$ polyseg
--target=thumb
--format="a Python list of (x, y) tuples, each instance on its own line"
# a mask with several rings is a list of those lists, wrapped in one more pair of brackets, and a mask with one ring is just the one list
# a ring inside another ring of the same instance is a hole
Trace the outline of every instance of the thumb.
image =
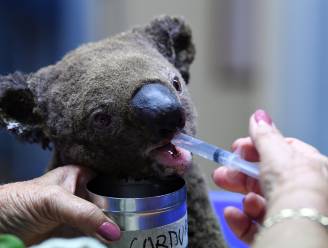
[(262, 165), (268, 162), (277, 161), (281, 158), (285, 158), (285, 156), (289, 152), (290, 148), (284, 138), (278, 130), (273, 124), (271, 118), (265, 111), (261, 110), (257, 110), (250, 118), (249, 130), (251, 138), (260, 156), (260, 160), (262, 163)]
[(53, 192), (48, 192), (48, 196), (44, 199), (46, 204), (42, 204), (47, 207), (47, 210), (56, 222), (66, 224), (73, 227), (77, 228), (85, 234), (95, 236), (105, 241), (115, 241), (120, 239), (120, 230), (118, 226), (110, 219), (94, 204), (76, 196), (72, 194), (58, 186), (52, 186), (50, 190)]

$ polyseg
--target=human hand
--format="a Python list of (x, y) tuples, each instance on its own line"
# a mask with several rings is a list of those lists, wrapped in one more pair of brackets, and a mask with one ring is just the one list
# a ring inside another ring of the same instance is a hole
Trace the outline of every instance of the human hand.
[(56, 228), (62, 225), (68, 225), (78, 229), (85, 234), (94, 236), (104, 242), (118, 240), (120, 237), (120, 230), (118, 226), (101, 211), (97, 206), (90, 202), (79, 197), (86, 196), (85, 187), (86, 184), (92, 176), (92, 172), (85, 168), (77, 166), (64, 166), (53, 170), (38, 178), (29, 181), (13, 183), (0, 186), (0, 233), (10, 233), (15, 235), (22, 239), (27, 246), (41, 241), (49, 237)]
[[(328, 180), (327, 158), (319, 153), (315, 148), (296, 139), (283, 137), (272, 123), (271, 119), (265, 112), (260, 110), (255, 113), (250, 119), (250, 133), (251, 137), (239, 139), (234, 142), (232, 149), (239, 152), (247, 160), (255, 162), (260, 161), (260, 182), (234, 170), (223, 167), (216, 170), (213, 175), (214, 182), (219, 186), (228, 190), (247, 194), (243, 201), (243, 212), (233, 207), (227, 207), (224, 214), (228, 224), (236, 235), (242, 240), (247, 243), (251, 243), (258, 228), (258, 223), (262, 222), (264, 216), (267, 211), (272, 211), (285, 205), (297, 207), (304, 207), (315, 206), (316, 209), (324, 211), (325, 205), (324, 201), (327, 197), (326, 189)], [(310, 191), (306, 200), (304, 198), (304, 192)]]

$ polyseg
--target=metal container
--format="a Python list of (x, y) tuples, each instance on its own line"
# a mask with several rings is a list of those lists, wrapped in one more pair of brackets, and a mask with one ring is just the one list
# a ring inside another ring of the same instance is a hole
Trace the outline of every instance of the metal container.
[(186, 189), (184, 180), (178, 177), (169, 177), (162, 180), (129, 182), (125, 181), (114, 181), (104, 177), (98, 177), (87, 184), (89, 196), (93, 202), (103, 209), (103, 211), (119, 225), (122, 231), (122, 235), (120, 241), (112, 243), (109, 247), (116, 248), (186, 248), (188, 245), (188, 227), (187, 218)]

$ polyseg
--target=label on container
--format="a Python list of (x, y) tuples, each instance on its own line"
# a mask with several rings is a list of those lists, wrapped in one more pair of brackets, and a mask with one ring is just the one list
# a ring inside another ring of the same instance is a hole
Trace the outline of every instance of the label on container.
[(188, 244), (188, 229), (187, 214), (177, 221), (167, 225), (145, 230), (133, 231), (123, 231), (121, 238), (118, 242), (113, 243), (108, 246), (111, 248), (186, 248)]

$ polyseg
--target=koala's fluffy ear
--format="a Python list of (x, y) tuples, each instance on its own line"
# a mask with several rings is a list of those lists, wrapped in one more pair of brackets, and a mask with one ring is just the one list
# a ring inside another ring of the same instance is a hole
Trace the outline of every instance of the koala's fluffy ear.
[(0, 126), (5, 127), (11, 132), (17, 135), (22, 140), (33, 143), (41, 143), (44, 148), (48, 146), (49, 142), (41, 128), (42, 120), (41, 116), (35, 112), (36, 107), (33, 94), (29, 88), (26, 81), (28, 76), (16, 71), (15, 73), (4, 76), (0, 76)]
[(176, 17), (163, 16), (153, 20), (149, 25), (145, 27), (146, 36), (147, 35), (158, 50), (163, 55), (179, 70), (186, 83), (188, 83), (189, 79), (189, 68), (194, 58), (195, 53), (195, 49), (192, 41), (192, 37), (191, 30), (182, 18)]

